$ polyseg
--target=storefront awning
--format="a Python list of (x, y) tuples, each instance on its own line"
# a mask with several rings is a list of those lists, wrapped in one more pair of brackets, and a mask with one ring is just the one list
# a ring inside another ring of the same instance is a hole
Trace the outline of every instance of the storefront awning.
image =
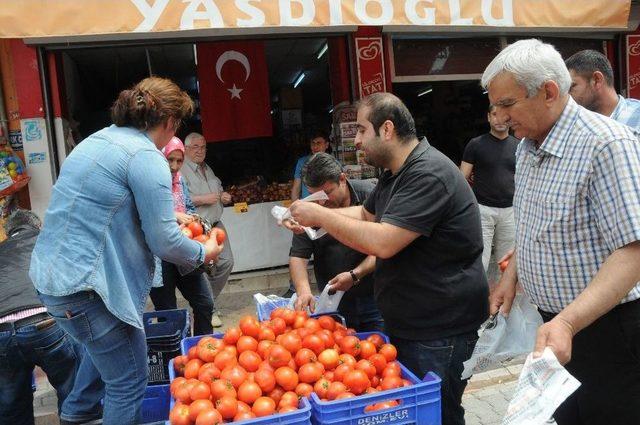
[(631, 0), (511, 0), (2, 0), (0, 8), (0, 38), (65, 37), (110, 34), (130, 34), (136, 38), (167, 32), (199, 31), (205, 29), (243, 29), (290, 28), (293, 33), (298, 28), (359, 26), (363, 25), (390, 26), (527, 28), (570, 28), (627, 30)]

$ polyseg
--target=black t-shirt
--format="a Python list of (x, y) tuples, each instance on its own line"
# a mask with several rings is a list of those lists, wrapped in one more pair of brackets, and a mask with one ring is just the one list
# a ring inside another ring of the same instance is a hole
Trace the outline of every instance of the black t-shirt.
[(426, 340), (444, 338), (477, 330), (488, 315), (488, 286), (482, 263), (483, 243), (478, 205), (468, 184), (454, 163), (423, 139), (412, 152), (395, 176), (388, 170), (383, 173), (376, 187), (364, 204), (365, 209), (375, 215), (376, 221), (387, 223), (419, 233), (419, 237), (390, 259), (377, 259), (374, 288), (375, 298), (384, 318), (386, 331), (393, 336), (414, 340)]
[[(340, 273), (351, 270), (361, 263), (368, 256), (341, 243), (328, 234), (316, 240), (312, 240), (304, 233), (293, 236), (289, 257), (309, 259), (313, 254), (314, 260), (314, 273), (318, 286), (321, 292), (329, 281)], [(355, 306), (353, 300), (358, 297), (373, 296), (373, 273), (363, 277), (361, 281), (344, 294), (339, 306), (339, 312), (355, 312)], [(351, 197), (351, 206), (361, 205), (374, 188), (374, 184), (369, 181), (347, 180)]]
[(490, 133), (486, 133), (470, 140), (465, 149), (462, 160), (473, 165), (474, 178), (473, 187), (474, 194), (480, 204), (491, 207), (504, 208), (511, 207), (513, 203), (514, 188), (515, 156), (516, 150), (519, 140), (510, 135), (505, 139), (499, 139)]

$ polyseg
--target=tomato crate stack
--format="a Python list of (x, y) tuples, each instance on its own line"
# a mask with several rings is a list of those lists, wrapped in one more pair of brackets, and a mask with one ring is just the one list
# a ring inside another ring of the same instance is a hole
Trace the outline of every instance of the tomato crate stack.
[(189, 318), (187, 309), (171, 310), (148, 312), (143, 313), (143, 320), (148, 350), (148, 360), (149, 374), (148, 385), (154, 385), (169, 384), (169, 379), (168, 364), (171, 359), (180, 354), (180, 344), (183, 339), (189, 335)]
[(167, 383), (166, 385), (153, 385), (146, 388), (141, 408), (140, 424), (147, 424), (160, 422), (164, 422), (168, 418), (170, 407), (170, 387)]

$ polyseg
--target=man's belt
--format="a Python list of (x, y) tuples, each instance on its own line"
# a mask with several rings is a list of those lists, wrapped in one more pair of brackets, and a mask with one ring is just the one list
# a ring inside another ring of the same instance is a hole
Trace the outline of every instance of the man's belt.
[(0, 332), (10, 331), (28, 326), (35, 326), (37, 330), (42, 330), (47, 328), (55, 323), (55, 319), (51, 317), (47, 312), (43, 312), (12, 322), (4, 323), (0, 323)]

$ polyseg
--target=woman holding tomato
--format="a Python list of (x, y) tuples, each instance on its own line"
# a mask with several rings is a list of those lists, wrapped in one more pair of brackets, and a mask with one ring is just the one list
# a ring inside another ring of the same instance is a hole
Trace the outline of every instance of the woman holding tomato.
[[(83, 397), (101, 396), (101, 380), (105, 383), (103, 425), (137, 424), (148, 377), (147, 350), (142, 315), (150, 289), (161, 281), (159, 258), (192, 270), (204, 263), (216, 260), (222, 248), (213, 237), (203, 244), (189, 239), (176, 226), (169, 168), (161, 151), (175, 134), (182, 120), (193, 113), (193, 101), (176, 84), (167, 79), (151, 77), (120, 93), (110, 110), (114, 124), (89, 136), (67, 157), (54, 187), (42, 230), (34, 247), (29, 274), (47, 310), (70, 336), (84, 346), (88, 355), (83, 358), (75, 384), (84, 387)], [(74, 417), (62, 418), (62, 424), (73, 422)]]
[[(162, 261), (162, 276), (163, 286), (151, 288), (150, 295), (156, 310), (177, 309), (177, 303), (175, 290), (178, 289), (189, 303), (193, 310), (194, 322), (194, 335), (200, 335), (213, 333), (212, 320), (214, 304), (212, 292), (203, 271), (199, 269), (185, 275), (181, 275), (176, 265), (166, 261)], [(184, 158), (184, 145), (179, 138), (173, 137), (163, 150), (168, 162), (172, 177), (172, 190), (174, 211), (177, 222), (184, 226), (183, 231), (197, 240), (202, 235), (203, 229), (200, 223), (194, 219), (195, 209), (190, 197), (188, 189), (180, 173)]]

